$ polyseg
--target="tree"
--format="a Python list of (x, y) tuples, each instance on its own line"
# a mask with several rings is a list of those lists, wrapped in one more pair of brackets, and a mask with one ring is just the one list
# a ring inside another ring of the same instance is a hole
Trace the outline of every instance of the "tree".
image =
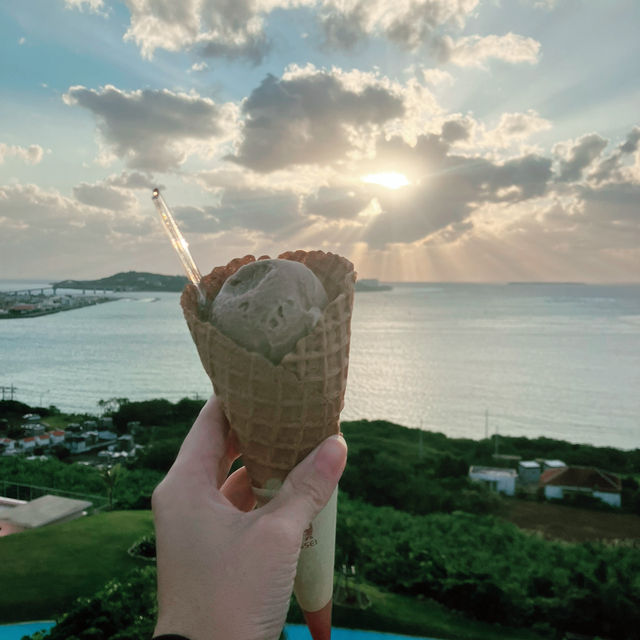
[(102, 477), (107, 488), (107, 493), (109, 509), (112, 509), (113, 505), (113, 493), (114, 489), (122, 470), (122, 466), (119, 464), (103, 469), (102, 473)]

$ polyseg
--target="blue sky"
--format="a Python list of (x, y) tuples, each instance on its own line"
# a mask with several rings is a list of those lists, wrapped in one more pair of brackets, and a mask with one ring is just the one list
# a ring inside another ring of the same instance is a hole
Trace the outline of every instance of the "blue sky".
[(320, 248), (352, 258), (360, 275), (388, 280), (452, 280), (475, 281), (541, 280), (640, 281), (640, 38), (640, 6), (636, 1), (524, 0), (482, 2), (478, 0), (202, 0), (4, 0), (0, 12), (0, 277), (96, 277), (130, 269), (177, 273), (180, 268), (150, 204), (150, 187), (160, 184), (187, 237), (202, 272), (245, 253), (276, 255), (287, 249)]

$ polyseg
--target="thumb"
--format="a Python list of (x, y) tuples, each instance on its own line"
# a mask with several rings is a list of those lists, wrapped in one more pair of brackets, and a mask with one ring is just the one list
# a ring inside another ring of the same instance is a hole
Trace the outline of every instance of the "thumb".
[(342, 435), (335, 435), (328, 438), (314, 450), (289, 473), (278, 493), (268, 505), (272, 509), (278, 511), (280, 515), (294, 520), (302, 527), (306, 527), (322, 509), (329, 500), (335, 489), (345, 467), (347, 455), (347, 445)]

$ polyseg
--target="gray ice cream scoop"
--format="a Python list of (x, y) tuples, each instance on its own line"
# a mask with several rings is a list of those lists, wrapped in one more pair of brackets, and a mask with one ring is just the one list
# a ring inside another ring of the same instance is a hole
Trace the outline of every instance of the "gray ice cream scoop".
[(301, 262), (283, 259), (266, 259), (247, 264), (226, 280), (212, 304), (210, 321), (224, 334), (249, 351), (259, 353), (275, 364), (279, 364), (283, 357), (293, 350), (298, 340), (311, 332), (321, 317), (328, 300), (324, 287), (315, 274)]

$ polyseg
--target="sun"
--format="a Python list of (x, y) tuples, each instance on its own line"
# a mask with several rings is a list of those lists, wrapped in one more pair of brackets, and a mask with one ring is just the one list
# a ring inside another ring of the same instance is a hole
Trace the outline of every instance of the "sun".
[(397, 172), (383, 172), (381, 173), (370, 174), (362, 177), (361, 180), (366, 183), (370, 183), (379, 185), (389, 189), (395, 190), (408, 185), (409, 181), (405, 175)]

